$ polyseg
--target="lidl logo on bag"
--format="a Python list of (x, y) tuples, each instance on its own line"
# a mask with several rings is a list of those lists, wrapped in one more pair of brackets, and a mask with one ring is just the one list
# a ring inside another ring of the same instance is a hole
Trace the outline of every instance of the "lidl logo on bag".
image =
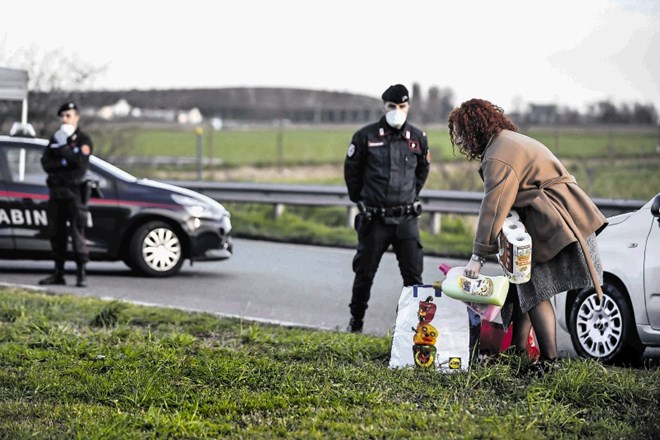
[(448, 363), (449, 369), (461, 369), (462, 365), (462, 361), (460, 357), (450, 357)]

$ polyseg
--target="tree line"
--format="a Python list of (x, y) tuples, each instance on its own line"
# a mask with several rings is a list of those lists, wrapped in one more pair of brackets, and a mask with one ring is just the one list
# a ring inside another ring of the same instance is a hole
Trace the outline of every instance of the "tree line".
[[(274, 121), (284, 119), (294, 123), (348, 123), (355, 124), (368, 122), (381, 115), (379, 98), (344, 93), (297, 89), (257, 88), (237, 88), (158, 90), (96, 91), (92, 87), (95, 81), (107, 68), (92, 65), (60, 51), (42, 53), (33, 48), (21, 53), (21, 59), (10, 59), (0, 51), (0, 64), (27, 70), (29, 74), (29, 119), (39, 132), (48, 131), (57, 121), (53, 113), (62, 101), (69, 99), (80, 100), (89, 107), (114, 104), (119, 99), (127, 99), (132, 105), (177, 108), (198, 107), (205, 118), (217, 117), (247, 121)], [(610, 100), (603, 100), (588, 105), (584, 113), (569, 107), (552, 104), (530, 104), (524, 109), (507, 110), (507, 114), (519, 124), (560, 125), (607, 124), (658, 125), (658, 112), (654, 105), (636, 102), (616, 104)], [(424, 90), (419, 83), (412, 83), (411, 119), (423, 125), (442, 123), (456, 105), (454, 91), (449, 87), (432, 86)], [(0, 129), (19, 117), (20, 111), (16, 102), (0, 102)]]
[[(658, 111), (653, 104), (646, 104), (637, 102), (616, 104), (610, 100), (603, 100), (587, 105), (586, 111), (582, 112), (574, 108), (552, 104), (539, 104), (531, 103), (524, 109), (504, 110), (515, 121), (520, 124), (559, 125), (611, 124), (634, 125), (655, 125), (659, 123)], [(411, 111), (414, 118), (424, 124), (435, 123), (439, 121), (446, 121), (450, 112), (461, 103), (456, 103), (453, 90), (449, 87), (443, 88), (432, 86), (425, 92), (418, 83), (414, 83), (412, 89)]]

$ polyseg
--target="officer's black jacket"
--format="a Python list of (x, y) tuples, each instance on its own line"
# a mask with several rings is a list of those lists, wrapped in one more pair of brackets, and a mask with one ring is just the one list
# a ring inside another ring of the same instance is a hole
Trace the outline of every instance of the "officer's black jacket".
[(367, 206), (378, 207), (391, 207), (408, 205), (414, 202), (426, 181), (430, 168), (427, 137), (424, 132), (406, 122), (400, 130), (389, 127), (384, 116), (377, 122), (363, 127), (354, 134), (345, 159), (344, 168), (344, 175), (350, 199), (354, 202), (363, 201)]
[(89, 158), (93, 150), (93, 145), (90, 137), (83, 131), (76, 129), (75, 133), (68, 137), (66, 146), (55, 147), (57, 143), (54, 137), (51, 137), (49, 144), (45, 148), (41, 160), (42, 167), (48, 173), (47, 182), (52, 197), (57, 198), (71, 198), (80, 195), (80, 186), (89, 167)]

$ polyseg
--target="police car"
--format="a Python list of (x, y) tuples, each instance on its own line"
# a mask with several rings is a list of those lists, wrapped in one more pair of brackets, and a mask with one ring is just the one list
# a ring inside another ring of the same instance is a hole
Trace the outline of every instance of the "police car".
[[(174, 275), (180, 270), (184, 260), (199, 261), (225, 260), (231, 257), (233, 249), (230, 233), (231, 229), (230, 213), (219, 203), (208, 197), (187, 189), (146, 179), (140, 179), (95, 156), (91, 156), (87, 178), (97, 184), (99, 191), (91, 196), (86, 237), (91, 260), (122, 261), (138, 273), (160, 277)], [(0, 259), (52, 259), (48, 231), (46, 174), (41, 166), (40, 159), (48, 140), (18, 135), (0, 135)]]
[(603, 302), (599, 302), (593, 287), (579, 292), (572, 291), (553, 297), (559, 325), (570, 333), (574, 348), (579, 356), (599, 359), (605, 363), (638, 363), (646, 347), (660, 347), (660, 193), (635, 212), (610, 217), (608, 226), (597, 236), (598, 245), (604, 273)]

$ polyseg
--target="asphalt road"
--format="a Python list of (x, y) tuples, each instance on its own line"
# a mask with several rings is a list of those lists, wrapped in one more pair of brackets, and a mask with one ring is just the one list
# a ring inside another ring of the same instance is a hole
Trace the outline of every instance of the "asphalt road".
[[(38, 285), (38, 280), (48, 274), (52, 267), (52, 262), (23, 260), (15, 261), (0, 260), (0, 282), (55, 292), (110, 299), (120, 299), (138, 303), (209, 312), (223, 316), (237, 317), (252, 321), (262, 321), (333, 330), (345, 330), (349, 316), (348, 308), (353, 274), (350, 266), (355, 251), (348, 249), (297, 245), (238, 239), (235, 243), (235, 255), (230, 259), (222, 262), (186, 263), (179, 275), (169, 278), (152, 278), (136, 276), (121, 262), (90, 262), (87, 288), (74, 287), (74, 263), (67, 263), (67, 286), (50, 286), (46, 289)], [(396, 308), (402, 284), (395, 256), (391, 253), (386, 253), (377, 274), (366, 318), (364, 332), (383, 336), (392, 330), (396, 317)], [(466, 261), (432, 257), (425, 257), (424, 282), (430, 283), (443, 277), (438, 269), (439, 264), (463, 265)], [(575, 356), (568, 334), (558, 328), (558, 346), (564, 356)], [(465, 306), (460, 301), (452, 301), (454, 308), (446, 313), (465, 313)], [(487, 263), (484, 269), (485, 274), (500, 274), (497, 264)]]

